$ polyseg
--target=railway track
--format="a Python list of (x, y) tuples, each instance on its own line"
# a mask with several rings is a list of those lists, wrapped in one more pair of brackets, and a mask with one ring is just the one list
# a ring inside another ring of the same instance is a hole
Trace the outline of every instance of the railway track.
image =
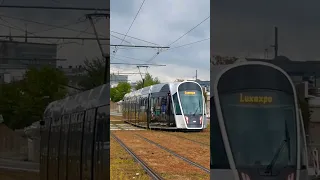
[(167, 148), (162, 146), (157, 143), (146, 138), (138, 134), (133, 134), (138, 137), (139, 137), (144, 140), (150, 143), (155, 145), (161, 149), (162, 149), (168, 152), (174, 156), (179, 158), (188, 163), (191, 165), (192, 165), (199, 168), (209, 174), (210, 174), (210, 169), (205, 168), (205, 167), (190, 160), (189, 159), (182, 156), (174, 152)]
[(209, 146), (210, 148), (210, 145), (205, 143), (190, 139), (179, 135), (173, 134), (167, 134), (170, 135), (183, 139), (196, 143), (204, 146)]
[[(210, 174), (210, 169), (208, 169), (205, 167), (195, 162), (194, 162), (187, 158), (182, 156), (171, 150), (165, 147), (161, 146), (161, 145), (142, 136), (138, 134), (134, 133), (132, 133), (136, 136), (142, 139), (147, 142), (155, 145), (159, 148), (168, 152), (174, 156), (186, 162), (191, 165), (196, 167), (202, 170), (206, 173)], [(143, 169), (154, 179), (161, 178), (161, 176), (157, 175), (157, 173), (149, 167), (148, 166), (147, 164), (136, 155), (135, 155), (133, 151), (127, 146), (118, 138), (112, 132), (111, 135), (128, 153), (143, 167)], [(185, 139), (190, 141), (196, 143), (206, 146), (210, 146), (210, 145), (200, 142), (190, 139), (177, 135), (169, 134), (175, 136), (176, 136), (179, 138)], [(118, 126), (120, 128), (118, 129), (124, 130), (122, 127)]]
[(133, 157), (135, 161), (137, 161), (152, 179), (157, 180), (164, 180), (164, 178), (163, 178), (159, 175), (151, 168), (141, 159), (127, 146), (117, 137), (112, 133), (111, 132), (111, 137), (115, 139), (129, 154)]

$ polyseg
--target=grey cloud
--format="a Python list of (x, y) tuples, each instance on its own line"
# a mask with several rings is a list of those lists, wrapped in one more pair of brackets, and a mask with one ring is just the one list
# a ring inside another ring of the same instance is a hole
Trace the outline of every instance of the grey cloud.
[[(210, 1), (175, 1), (171, 3), (170, 1), (149, 1), (145, 4), (130, 31), (128, 35), (150, 41), (165, 46), (172, 42), (182, 35), (209, 15), (209, 5)], [(209, 41), (171, 50), (166, 52), (162, 52), (150, 63), (165, 64), (169, 64), (167, 70), (162, 72), (163, 77), (164, 76), (178, 72), (183, 72), (183, 69), (193, 68), (194, 72), (185, 72), (184, 74), (195, 74), (196, 69), (203, 71), (203, 69), (209, 71), (209, 60), (210, 56)], [(119, 8), (112, 8), (115, 6), (121, 6), (121, 8), (127, 9), (128, 7), (124, 0), (112, 0), (111, 3), (111, 29), (120, 32), (124, 34), (127, 30), (142, 1), (135, 1), (136, 4), (130, 7), (134, 13), (127, 13)], [(117, 57), (132, 63), (143, 63), (143, 62), (123, 58), (119, 56), (127, 56), (147, 61), (156, 54), (156, 50), (144, 49), (127, 48), (125, 49), (120, 49), (117, 53)], [(209, 20), (172, 45), (172, 47), (178, 46), (207, 38), (209, 33)], [(146, 45), (146, 43), (129, 38), (125, 39), (136, 45)], [(112, 44), (116, 44), (122, 42), (119, 40), (111, 37)], [(170, 69), (172, 66), (181, 68), (179, 71)], [(152, 68), (154, 73), (160, 72), (161, 67), (157, 72), (156, 68)], [(128, 68), (128, 66), (112, 66), (115, 67)], [(113, 59), (113, 62), (121, 62), (121, 60)], [(132, 66), (132, 71), (137, 71), (136, 67)], [(124, 36), (116, 35), (120, 37)]]
[(211, 8), (211, 50), (212, 54), (217, 54), (239, 56), (245, 56), (249, 54), (251, 56), (263, 56), (265, 48), (269, 48), (269, 54), (274, 53), (270, 45), (274, 42), (273, 31), (275, 24), (279, 29), (279, 54), (287, 56), (291, 59), (296, 60), (314, 60), (319, 57), (317, 48), (318, 44), (320, 26), (319, 22), (320, 14), (318, 10), (315, 9), (319, 7), (320, 2), (316, 1), (312, 1), (304, 2), (295, 0), (291, 1), (259, 1), (249, 0), (243, 1), (229, 0), (223, 1), (213, 1)]

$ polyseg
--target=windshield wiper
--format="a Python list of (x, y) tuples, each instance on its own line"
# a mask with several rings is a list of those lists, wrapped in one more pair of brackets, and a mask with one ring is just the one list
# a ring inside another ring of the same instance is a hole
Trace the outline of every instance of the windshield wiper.
[(201, 106), (201, 104), (199, 100), (199, 105), (196, 110), (193, 114), (194, 117), (195, 115), (198, 111)]
[(288, 130), (287, 126), (287, 122), (285, 120), (285, 138), (282, 142), (276, 153), (270, 163), (266, 168), (265, 173), (269, 173), (271, 172), (272, 174), (272, 170), (280, 154), (280, 153), (282, 150), (285, 144), (287, 144), (288, 152), (289, 156), (288, 154), (289, 161), (291, 158), (290, 152), (291, 154), (290, 147), (290, 139)]
[(199, 108), (198, 106), (196, 110), (193, 115), (194, 117), (197, 112)]

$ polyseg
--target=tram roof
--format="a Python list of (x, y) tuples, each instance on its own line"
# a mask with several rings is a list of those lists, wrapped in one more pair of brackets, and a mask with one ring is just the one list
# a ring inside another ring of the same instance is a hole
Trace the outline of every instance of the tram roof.
[(138, 96), (146, 94), (160, 92), (160, 91), (165, 85), (169, 85), (169, 87), (173, 86), (177, 86), (182, 83), (189, 82), (191, 82), (198, 83), (194, 81), (182, 81), (184, 82), (179, 82), (163, 83), (157, 84), (142, 88), (138, 90), (134, 91), (131, 92), (126, 94), (124, 97), (125, 98)]
[(95, 88), (76, 94), (72, 96), (69, 96), (63, 99), (51, 102), (47, 107), (45, 110), (44, 115), (47, 116), (52, 116), (54, 117), (62, 115), (60, 114), (65, 114), (74, 112), (81, 111), (95, 107), (108, 105), (108, 102), (110, 98), (110, 89), (109, 84), (105, 84)]

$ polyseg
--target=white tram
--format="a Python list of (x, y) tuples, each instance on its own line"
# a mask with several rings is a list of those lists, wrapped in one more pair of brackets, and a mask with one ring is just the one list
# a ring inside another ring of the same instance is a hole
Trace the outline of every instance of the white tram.
[(126, 122), (142, 127), (154, 129), (158, 128), (162, 129), (201, 130), (206, 127), (205, 102), (202, 89), (198, 83), (191, 81), (186, 81), (182, 82), (178, 82), (152, 85), (132, 92), (125, 95), (123, 101), (123, 106), (122, 110), (123, 116)]
[(211, 179), (216, 180), (303, 180), (309, 179), (307, 170), (308, 166), (306, 142), (304, 128), (300, 109), (297, 100), (295, 88), (289, 76), (280, 68), (271, 64), (262, 62), (240, 62), (226, 67), (216, 76), (211, 78), (214, 85), (211, 101), (211, 122), (210, 129), (211, 137), (211, 156), (210, 161)]

